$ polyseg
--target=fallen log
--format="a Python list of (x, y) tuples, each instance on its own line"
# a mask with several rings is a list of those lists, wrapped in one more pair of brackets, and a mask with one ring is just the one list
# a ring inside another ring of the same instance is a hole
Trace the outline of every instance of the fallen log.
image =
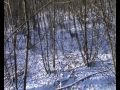
[(57, 88), (57, 90), (61, 90), (72, 86), (79, 82), (91, 77), (91, 76), (101, 73), (109, 71), (110, 70), (105, 70), (107, 71), (103, 71), (97, 72), (93, 74), (87, 76), (76, 81), (68, 85), (64, 86), (60, 88)]

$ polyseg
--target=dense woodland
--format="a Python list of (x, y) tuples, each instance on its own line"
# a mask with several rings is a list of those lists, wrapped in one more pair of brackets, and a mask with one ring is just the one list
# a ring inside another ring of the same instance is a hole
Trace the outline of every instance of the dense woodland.
[[(14, 89), (6, 89), (9, 90), (21, 90), (26, 90), (27, 82), (28, 77), (31, 77), (29, 73), (31, 69), (30, 68), (31, 66), (35, 66), (37, 65), (32, 63), (35, 59), (30, 60), (30, 56), (41, 55), (41, 59), (44, 69), (45, 73), (50, 76), (51, 75), (58, 75), (59, 68), (57, 63), (58, 61), (59, 53), (60, 51), (62, 56), (66, 56), (67, 59), (74, 57), (72, 56), (67, 56), (68, 54), (73, 53), (78, 50), (81, 56), (81, 60), (86, 67), (94, 67), (99, 54), (106, 54), (110, 53), (111, 57), (110, 61), (112, 61), (112, 72), (116, 75), (116, 0), (4, 0), (4, 87), (10, 88), (14, 86)], [(74, 67), (79, 63), (74, 58), (71, 63), (76, 65)], [(80, 90), (78, 89), (67, 89), (70, 90)], [(63, 90), (65, 89), (60, 89)]]

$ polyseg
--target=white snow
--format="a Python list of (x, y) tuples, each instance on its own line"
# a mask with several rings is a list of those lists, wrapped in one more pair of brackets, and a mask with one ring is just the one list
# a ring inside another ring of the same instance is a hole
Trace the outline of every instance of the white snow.
[[(74, 72), (75, 71), (72, 77), (70, 79), (70, 75), (69, 71), (60, 72), (59, 71), (57, 75), (51, 74), (50, 76), (45, 74), (45, 72), (43, 68), (42, 60), (40, 58), (41, 56), (39, 55), (35, 55), (37, 56), (33, 59), (36, 60), (36, 64), (33, 63), (35, 61), (32, 61), (32, 65), (29, 70), (30, 70), (31, 76), (27, 78), (29, 79), (27, 83), (27, 90), (57, 90), (54, 88), (58, 88), (60, 86), (54, 86), (54, 84), (56, 81), (56, 80), (61, 82), (61, 86), (63, 87), (64, 86), (69, 85), (73, 83), (77, 80), (81, 78), (84, 78), (85, 76), (93, 74), (99, 71), (108, 70), (108, 68), (107, 68), (102, 64), (100, 60), (99, 59), (96, 63), (97, 66), (89, 68), (88, 68), (84, 66), (83, 65), (78, 67), (74, 66), (70, 69), (74, 68)], [(73, 90), (105, 90), (115, 90), (115, 84), (112, 82), (115, 82), (115, 77), (113, 73), (110, 70), (106, 73), (97, 74), (89, 78), (84, 80), (79, 83), (78, 83), (71, 87), (72, 89)], [(56, 59), (57, 65), (56, 65), (59, 70), (61, 66), (62, 67), (61, 70), (64, 69), (66, 70), (70, 68), (71, 67), (69, 67), (65, 69), (66, 66), (63, 66), (67, 64), (64, 64), (70, 62), (70, 59), (75, 58), (72, 56), (76, 56), (79, 55), (80, 57), (79, 53), (75, 52), (75, 53), (68, 54), (68, 56), (61, 56), (61, 53), (57, 60)], [(101, 57), (103, 61), (106, 61), (105, 64), (109, 63), (111, 56), (110, 54), (103, 54), (98, 56)], [(51, 87), (53, 87), (53, 89), (49, 89), (49, 85)], [(77, 78), (74, 80), (73, 81), (73, 77)], [(60, 61), (61, 59), (61, 64), (57, 61)], [(75, 59), (78, 60), (79, 60), (79, 57)], [(65, 63), (63, 59), (65, 59), (66, 62)], [(35, 74), (33, 75), (31, 74), (35, 72)], [(111, 67), (111, 65), (107, 66), (110, 67)], [(68, 90), (70, 89), (66, 89), (64, 90)], [(28, 64), (31, 65), (31, 63)], [(102, 67), (100, 65), (101, 63)], [(32, 60), (32, 56), (31, 59)], [(69, 57), (71, 58), (68, 58)], [(63, 83), (65, 84), (62, 84)]]

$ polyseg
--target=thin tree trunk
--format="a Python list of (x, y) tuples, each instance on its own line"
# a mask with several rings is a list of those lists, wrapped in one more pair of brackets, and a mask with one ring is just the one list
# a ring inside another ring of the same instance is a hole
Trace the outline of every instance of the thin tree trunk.
[[(15, 82), (16, 90), (18, 90), (17, 77), (17, 62), (16, 49), (16, 43), (17, 37), (18, 36), (14, 35), (14, 56), (15, 68)], [(14, 77), (13, 78), (14, 80)]]
[[(25, 65), (24, 78), (24, 90), (26, 90), (27, 77), (28, 69), (28, 57), (29, 49), (28, 51), (29, 46), (28, 48), (29, 44), (29, 22), (28, 20), (26, 24), (27, 28), (27, 31), (26, 42), (27, 40), (26, 45), (26, 54)], [(27, 7), (26, 3), (27, 4), (26, 0), (24, 0), (24, 6), (25, 20), (29, 19), (28, 18), (28, 14)]]
[(55, 33), (55, 29), (56, 31), (55, 26), (55, 0), (53, 2), (53, 10), (54, 8), (53, 14), (54, 12), (53, 21), (53, 30), (52, 28), (53, 32), (53, 67), (55, 71), (55, 35), (56, 37)]
[(86, 20), (86, 0), (85, 1), (85, 17), (84, 18), (85, 22), (84, 20), (85, 24), (85, 45), (84, 49), (85, 47), (85, 52), (84, 50), (85, 54), (86, 64), (88, 67), (88, 48), (87, 41), (88, 43), (87, 38), (87, 33)]

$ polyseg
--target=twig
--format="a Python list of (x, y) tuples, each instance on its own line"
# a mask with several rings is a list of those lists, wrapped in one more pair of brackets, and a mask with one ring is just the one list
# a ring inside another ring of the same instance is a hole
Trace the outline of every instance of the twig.
[(75, 0), (69, 0), (67, 1), (59, 2), (55, 2), (55, 4), (64, 4), (73, 2)]
[(12, 34), (13, 35), (18, 31), (19, 31), (20, 28), (26, 24), (26, 22), (27, 22), (32, 19), (35, 15), (37, 15), (40, 11), (51, 3), (53, 2), (53, 0), (49, 0), (51, 1), (49, 2), (43, 6), (33, 15), (29, 18), (22, 24), (16, 29), (15, 30), (5, 41), (6, 43), (8, 41), (11, 36), (12, 38)]

